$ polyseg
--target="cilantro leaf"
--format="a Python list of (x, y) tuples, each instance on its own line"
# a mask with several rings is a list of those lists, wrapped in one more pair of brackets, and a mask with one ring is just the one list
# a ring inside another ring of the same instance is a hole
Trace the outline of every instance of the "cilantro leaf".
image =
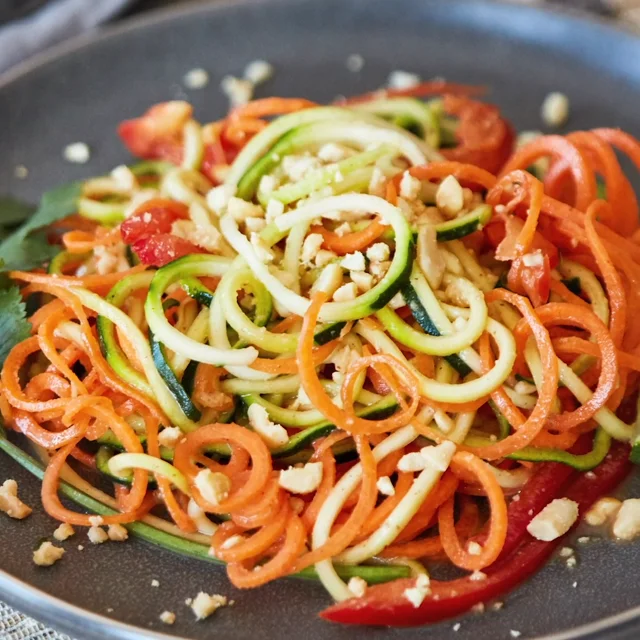
[(52, 246), (48, 243), (46, 233), (38, 230), (72, 214), (77, 211), (77, 204), (82, 192), (82, 182), (74, 182), (49, 191), (43, 195), (40, 205), (34, 215), (16, 231), (0, 243), (0, 257), (4, 262), (3, 270), (29, 270), (37, 267), (48, 261), (60, 251), (59, 247)]
[(17, 286), (14, 286), (0, 291), (0, 365), (2, 365), (8, 354), (15, 345), (29, 337), (31, 332), (31, 325), (26, 319), (26, 308), (19, 290)]
[(35, 206), (20, 201), (8, 196), (0, 196), (0, 227), (6, 227), (15, 226), (25, 221), (35, 210)]

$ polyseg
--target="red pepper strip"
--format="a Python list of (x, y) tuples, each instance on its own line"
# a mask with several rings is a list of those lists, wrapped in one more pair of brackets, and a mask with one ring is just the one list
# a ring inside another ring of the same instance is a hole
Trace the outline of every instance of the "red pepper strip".
[[(497, 561), (505, 558), (514, 551), (527, 533), (526, 528), (533, 516), (537, 515), (570, 481), (575, 479), (578, 474), (570, 467), (562, 463), (549, 462), (536, 464), (534, 474), (520, 492), (516, 499), (511, 501), (508, 508), (508, 528), (504, 546)], [(569, 451), (574, 454), (582, 454), (588, 452), (590, 445), (590, 437), (585, 433)], [(486, 537), (486, 533), (480, 533), (471, 539), (482, 545)]]
[[(405, 589), (415, 587), (415, 579), (403, 579), (368, 588), (364, 596), (337, 603), (322, 612), (321, 617), (327, 620), (346, 624), (388, 626), (413, 626), (439, 621), (465, 613), (475, 605), (501, 596), (535, 573), (561, 543), (562, 537), (550, 542), (536, 540), (527, 535), (516, 551), (485, 570), (487, 577), (484, 581), (472, 580), (468, 577), (447, 582), (431, 580), (431, 592), (419, 607), (414, 607), (404, 594)], [(581, 515), (599, 498), (613, 490), (629, 472), (631, 465), (628, 460), (629, 449), (627, 445), (615, 443), (602, 463), (589, 474), (583, 474), (565, 491), (565, 497), (577, 501)]]
[(517, 501), (511, 501), (508, 510), (508, 528), (504, 545), (497, 562), (513, 553), (527, 533), (526, 528), (533, 516), (537, 515), (561, 490), (567, 483), (578, 474), (570, 467), (561, 463), (548, 462), (537, 465), (536, 473), (523, 488), (520, 493)]
[(132, 249), (136, 253), (143, 264), (150, 266), (161, 267), (177, 259), (191, 254), (206, 253), (206, 250), (183, 238), (167, 233), (160, 233), (150, 237), (140, 239), (132, 245)]

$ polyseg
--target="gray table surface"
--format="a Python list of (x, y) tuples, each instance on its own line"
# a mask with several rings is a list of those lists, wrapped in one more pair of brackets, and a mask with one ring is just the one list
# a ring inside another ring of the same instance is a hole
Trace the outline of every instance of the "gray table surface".
[[(67, 635), (61, 634), (31, 618), (25, 616), (0, 601), (0, 640), (71, 640)], [(511, 0), (516, 3), (531, 4), (558, 4), (586, 10), (606, 16), (615, 17), (638, 27), (640, 33), (640, 0)], [(141, 0), (119, 20), (125, 20), (130, 16), (185, 2), (185, 0)]]

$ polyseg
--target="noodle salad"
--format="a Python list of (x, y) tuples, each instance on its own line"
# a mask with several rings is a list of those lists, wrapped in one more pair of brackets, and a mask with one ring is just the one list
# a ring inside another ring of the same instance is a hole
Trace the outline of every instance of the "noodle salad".
[[(55, 519), (75, 526), (120, 525), (155, 544), (211, 562), (224, 562), (232, 585), (250, 589), (291, 574), (320, 580), (336, 603), (320, 614), (327, 620), (351, 624), (410, 625), (446, 620), (501, 596), (536, 572), (594, 503), (614, 490), (640, 455), (635, 421), (640, 359), (640, 249), (638, 201), (615, 155), (622, 152), (640, 169), (640, 142), (620, 130), (602, 129), (536, 137), (522, 146), (496, 107), (479, 101), (477, 88), (432, 81), (407, 90), (378, 92), (325, 107), (297, 98), (264, 98), (233, 108), (225, 119), (201, 126), (187, 102), (166, 102), (119, 126), (119, 134), (139, 163), (47, 193), (35, 215), (0, 244), (3, 265), (0, 411), (6, 429), (26, 435), (38, 455), (31, 457), (0, 432), (0, 447), (42, 479), (43, 508)], [(429, 576), (431, 566), (444, 562), (461, 570), (464, 576), (445, 582)], [(82, 509), (72, 510), (60, 495), (73, 499)]]

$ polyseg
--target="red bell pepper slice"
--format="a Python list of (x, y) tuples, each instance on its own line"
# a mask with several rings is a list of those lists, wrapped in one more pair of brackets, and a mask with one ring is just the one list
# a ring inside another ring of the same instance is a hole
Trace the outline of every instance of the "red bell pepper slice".
[[(501, 596), (531, 576), (551, 555), (561, 542), (562, 538), (548, 542), (536, 540), (527, 535), (514, 552), (485, 570), (487, 580), (475, 581), (467, 577), (447, 582), (431, 580), (431, 593), (417, 608), (405, 597), (404, 590), (415, 585), (415, 580), (404, 579), (368, 588), (363, 597), (350, 599), (333, 605), (320, 614), (324, 619), (345, 624), (387, 626), (413, 626), (439, 621), (462, 614), (477, 604), (486, 602)], [(577, 501), (581, 515), (599, 498), (613, 490), (629, 472), (631, 465), (628, 459), (629, 447), (615, 442), (604, 461), (592, 472), (580, 476), (564, 493), (565, 497)], [(550, 480), (552, 470), (550, 466), (537, 481), (542, 482), (542, 477)], [(537, 503), (540, 496), (532, 492), (531, 501)], [(543, 499), (549, 501), (555, 496), (546, 494)]]
[(122, 122), (118, 129), (118, 133), (130, 152), (136, 156), (149, 159), (163, 159), (178, 165), (182, 158), (182, 132), (184, 124), (191, 118), (193, 109), (186, 101), (171, 101), (154, 105), (141, 117)]
[(545, 254), (541, 254), (542, 260), (542, 264), (538, 264), (531, 266), (526, 265), (522, 257), (517, 258), (513, 261), (509, 271), (507, 281), (509, 290), (526, 295), (531, 301), (534, 307), (537, 307), (548, 302), (550, 293), (551, 279), (551, 271), (549, 257)]
[(122, 222), (120, 230), (123, 241), (128, 244), (133, 244), (142, 239), (161, 233), (170, 233), (173, 224), (176, 220), (188, 218), (188, 207), (182, 203), (167, 199), (157, 198), (142, 203), (132, 215)]
[(534, 475), (518, 494), (518, 499), (510, 502), (508, 509), (508, 527), (504, 545), (498, 560), (505, 558), (515, 551), (519, 544), (527, 534), (526, 528), (533, 516), (537, 515), (560, 491), (567, 483), (578, 474), (569, 466), (559, 463), (548, 462), (539, 464)]
[(179, 258), (192, 254), (208, 253), (205, 250), (185, 239), (168, 233), (162, 233), (147, 238), (143, 238), (134, 243), (132, 247), (142, 263), (149, 266), (161, 267)]

